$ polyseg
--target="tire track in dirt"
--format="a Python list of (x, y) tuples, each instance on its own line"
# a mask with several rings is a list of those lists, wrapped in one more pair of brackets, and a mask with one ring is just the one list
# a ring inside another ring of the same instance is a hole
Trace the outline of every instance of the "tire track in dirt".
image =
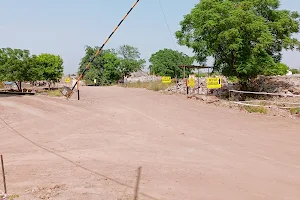
[[(9, 125), (5, 120), (0, 117), (0, 120), (5, 127), (10, 130), (17, 135), (33, 145), (43, 150), (60, 158), (65, 161), (70, 163), (79, 168), (87, 172), (89, 172), (95, 175), (100, 176), (106, 180), (109, 180), (115, 183), (128, 188), (133, 189), (134, 189), (134, 187), (123, 183), (117, 180), (111, 178), (105, 175), (95, 171), (91, 170), (86, 167), (75, 162), (60, 154), (41, 145), (40, 145), (31, 139), (23, 135), (18, 131)], [(143, 193), (139, 193), (139, 195), (149, 198), (153, 200), (158, 200), (158, 199), (147, 194)]]

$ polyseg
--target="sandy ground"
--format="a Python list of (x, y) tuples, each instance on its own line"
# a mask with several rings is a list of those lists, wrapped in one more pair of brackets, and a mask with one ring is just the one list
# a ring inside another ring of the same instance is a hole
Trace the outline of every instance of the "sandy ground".
[[(181, 97), (166, 95), (145, 90), (110, 87), (97, 88), (91, 87), (81, 87), (81, 101), (77, 101), (74, 95), (70, 101), (63, 98), (52, 98), (44, 96), (8, 97), (0, 96), (0, 153), (4, 154), (8, 193), (21, 195), (19, 199), (31, 200), (36, 199), (80, 200), (84, 199), (107, 200), (128, 200), (133, 198), (138, 166), (142, 168), (139, 193), (139, 199), (152, 200), (197, 200), (201, 199), (216, 200), (300, 200), (300, 121), (293, 119), (249, 114), (236, 110), (208, 105)], [(1, 181), (0, 190), (4, 187)]]

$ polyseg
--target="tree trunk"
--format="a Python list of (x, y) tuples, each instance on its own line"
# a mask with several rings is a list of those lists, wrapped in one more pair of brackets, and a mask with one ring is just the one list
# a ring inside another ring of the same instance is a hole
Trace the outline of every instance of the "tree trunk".
[(22, 88), (22, 82), (20, 81), (14, 83), (17, 85), (17, 88), (19, 92)]

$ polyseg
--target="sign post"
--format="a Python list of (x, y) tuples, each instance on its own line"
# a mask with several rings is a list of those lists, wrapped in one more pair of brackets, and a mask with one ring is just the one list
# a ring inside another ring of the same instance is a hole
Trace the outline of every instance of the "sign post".
[(96, 86), (97, 80), (98, 79), (94, 79), (94, 86)]
[(218, 77), (215, 78), (209, 77), (206, 82), (208, 90), (209, 89), (218, 89), (222, 88), (222, 79)]
[(71, 79), (69, 77), (65, 79), (65, 83), (66, 83), (68, 87), (69, 85), (69, 84), (71, 81)]
[(162, 79), (162, 83), (171, 83), (171, 77), (169, 76), (163, 76)]
[[(209, 77), (206, 79), (207, 91), (207, 95), (208, 97), (209, 89), (218, 89), (222, 88), (222, 79), (219, 77)], [(207, 102), (207, 97), (206, 99), (206, 104)]]
[(65, 81), (65, 83), (70, 83), (71, 79), (70, 81), (70, 78), (66, 78)]
[(79, 82), (77, 85), (78, 100), (80, 100), (80, 96), (79, 87)]
[(189, 78), (189, 82), (188, 80), (189, 86), (189, 87), (194, 88), (195, 86), (195, 76), (194, 75), (190, 75)]

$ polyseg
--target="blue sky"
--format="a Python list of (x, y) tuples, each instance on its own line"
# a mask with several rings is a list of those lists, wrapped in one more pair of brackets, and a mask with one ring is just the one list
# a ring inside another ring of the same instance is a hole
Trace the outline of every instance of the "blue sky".
[[(80, 60), (84, 54), (84, 46), (88, 45), (92, 46), (101, 45), (133, 4), (135, 0), (38, 0), (0, 0), (0, 48), (7, 47), (26, 49), (30, 50), (32, 54), (49, 53), (58, 54), (64, 59), (65, 73), (73, 73), (77, 71)], [(159, 0), (142, 0), (124, 22), (106, 46), (106, 48), (116, 48), (123, 44), (128, 44), (139, 48), (142, 58), (149, 59), (151, 54), (163, 48), (175, 48), (159, 5)], [(184, 15), (189, 13), (190, 11), (199, 0), (161, 0), (172, 34), (176, 31), (180, 29), (179, 23), (183, 18)], [(291, 67), (296, 68), (300, 67), (300, 52), (284, 52), (284, 57), (283, 61)], [(298, 11), (300, 11), (300, 0), (282, 0), (282, 8)], [(179, 50), (191, 55), (191, 50), (176, 45)], [(296, 36), (300, 39), (300, 35)]]

